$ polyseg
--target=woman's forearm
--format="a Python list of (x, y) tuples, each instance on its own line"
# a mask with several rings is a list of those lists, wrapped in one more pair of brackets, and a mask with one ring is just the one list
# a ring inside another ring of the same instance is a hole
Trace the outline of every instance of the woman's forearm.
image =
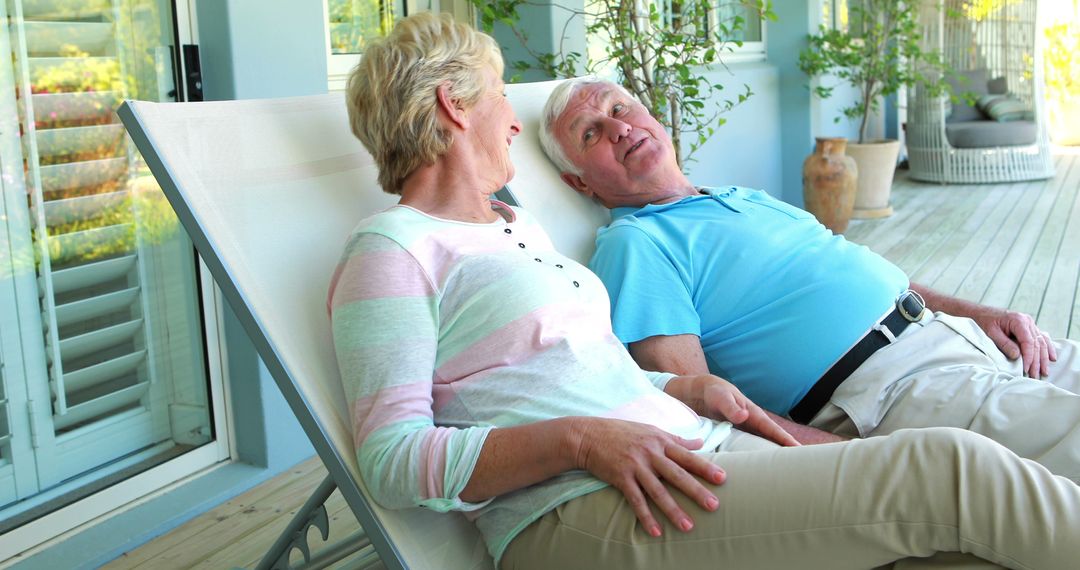
[(494, 429), (488, 434), (469, 482), (460, 494), (462, 501), (479, 502), (495, 496), (514, 491), (577, 468), (576, 455), (580, 443), (581, 423), (590, 419), (568, 417), (511, 427)]

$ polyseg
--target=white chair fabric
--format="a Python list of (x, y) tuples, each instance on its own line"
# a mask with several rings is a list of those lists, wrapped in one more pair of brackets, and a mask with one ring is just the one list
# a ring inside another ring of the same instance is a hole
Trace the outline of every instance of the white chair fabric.
[[(1051, 178), (1055, 173), (1043, 97), (1043, 70), (1037, 0), (1022, 0), (974, 5), (964, 0), (920, 0), (923, 48), (941, 50), (946, 62), (956, 72), (986, 71), (986, 79), (1004, 77), (1009, 93), (1028, 104), (1034, 112), (1035, 141), (1028, 144), (992, 146), (980, 144), (980, 148), (961, 148), (951, 144), (946, 129), (948, 96), (931, 96), (918, 86), (909, 90), (905, 139), (911, 179), (941, 183), (996, 183)], [(970, 86), (985, 93), (986, 85)]]
[[(398, 197), (383, 193), (377, 185), (375, 163), (349, 130), (342, 93), (299, 98), (175, 104), (128, 101), (120, 111), (123, 121), (311, 441), (388, 568), (492, 568), (492, 562), (476, 530), (459, 514), (443, 515), (419, 509), (389, 512), (371, 501), (360, 478), (353, 447), (350, 421), (333, 353), (326, 307), (327, 284), (349, 234), (361, 219), (395, 203)], [(557, 82), (511, 85), (507, 92), (525, 128), (510, 150), (517, 173), (509, 188), (519, 204), (530, 209), (551, 234), (556, 247), (582, 261), (591, 254), (596, 227), (609, 219), (606, 210), (571, 192), (540, 150), (537, 134), (541, 106)]]

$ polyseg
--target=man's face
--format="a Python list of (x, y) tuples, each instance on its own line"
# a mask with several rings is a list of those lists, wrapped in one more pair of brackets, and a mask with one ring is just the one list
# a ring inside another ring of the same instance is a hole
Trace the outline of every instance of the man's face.
[(681, 176), (668, 132), (649, 114), (648, 109), (611, 83), (588, 84), (573, 95), (564, 112), (554, 122), (554, 134), (570, 161), (582, 170), (581, 176), (563, 173), (563, 180), (578, 191), (595, 198), (608, 207), (642, 205), (663, 200), (668, 197), (666, 188), (679, 183)]

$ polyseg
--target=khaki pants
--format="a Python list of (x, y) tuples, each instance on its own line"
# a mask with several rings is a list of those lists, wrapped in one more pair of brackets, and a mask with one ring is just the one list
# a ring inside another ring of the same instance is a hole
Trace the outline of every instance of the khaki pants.
[(1080, 487), (1037, 464), (1020, 458), (983, 437), (963, 430), (945, 428), (926, 430), (904, 430), (890, 436), (825, 445), (785, 449), (737, 431), (711, 458), (726, 470), (729, 479), (716, 489), (721, 507), (709, 514), (676, 491), (672, 493), (695, 522), (695, 529), (685, 534), (666, 523), (661, 538), (645, 534), (620, 492), (610, 487), (565, 503), (532, 524), (511, 542), (501, 562), (502, 569), (577, 569), (630, 568), (686, 570), (704, 568), (738, 570), (777, 569), (865, 569), (893, 565), (897, 568), (1075, 568), (1080, 554)]
[(1080, 483), (1080, 347), (1073, 341), (1055, 341), (1059, 359), (1051, 365), (1047, 380), (1024, 378), (1019, 360), (1009, 361), (972, 320), (938, 314), (908, 328), (893, 344), (875, 353), (837, 388), (830, 401), (809, 425), (848, 436), (886, 435), (901, 429), (940, 426), (968, 429), (995, 440), (1022, 457), (1038, 461), (1053, 472)]

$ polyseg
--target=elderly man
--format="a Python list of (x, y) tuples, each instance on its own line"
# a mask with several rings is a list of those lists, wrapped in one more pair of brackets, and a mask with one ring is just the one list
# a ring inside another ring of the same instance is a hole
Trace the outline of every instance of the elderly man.
[[(709, 372), (732, 380), (744, 394), (767, 410), (819, 429), (849, 437), (879, 435), (910, 427), (953, 426), (979, 432), (1073, 480), (1080, 478), (1080, 362), (1076, 342), (1052, 340), (1026, 315), (958, 300), (910, 282), (900, 269), (868, 249), (831, 233), (806, 212), (757, 191), (739, 187), (700, 188), (689, 181), (678, 166), (668, 133), (639, 102), (617, 85), (592, 78), (567, 81), (552, 94), (545, 109), (540, 141), (568, 185), (612, 209), (613, 222), (598, 232), (597, 249), (590, 266), (602, 279), (611, 296), (614, 330), (643, 368), (684, 374)], [(803, 441), (824, 440), (820, 432), (787, 423), (785, 427)]]

